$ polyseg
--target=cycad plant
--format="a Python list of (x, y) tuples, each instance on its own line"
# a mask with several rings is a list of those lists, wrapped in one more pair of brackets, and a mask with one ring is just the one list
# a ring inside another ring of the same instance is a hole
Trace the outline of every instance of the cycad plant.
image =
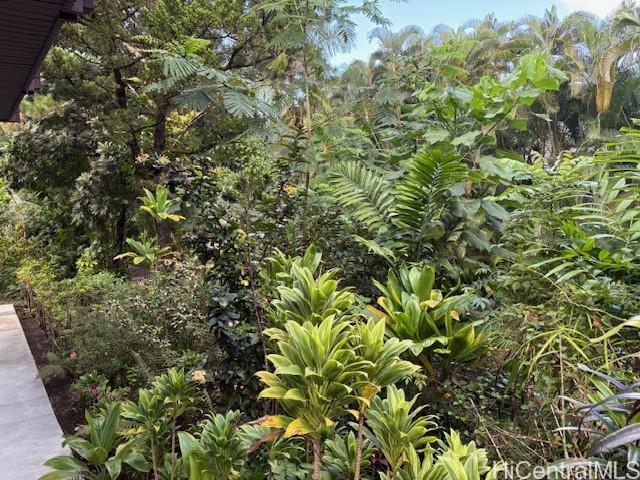
[(405, 174), (394, 186), (386, 177), (385, 172), (368, 168), (363, 164), (347, 162), (337, 164), (332, 170), (330, 181), (336, 201), (361, 225), (369, 232), (369, 238), (357, 237), (358, 240), (393, 264), (402, 256), (409, 255), (414, 258), (424, 253), (423, 248), (445, 235), (444, 215), (453, 205), (452, 201), (464, 192), (453, 188), (467, 178), (468, 172), (461, 157), (454, 152), (435, 149), (423, 149), (413, 157)]
[(388, 152), (389, 158), (401, 161), (398, 166), (359, 162), (337, 162), (332, 168), (329, 181), (335, 200), (366, 232), (366, 238), (356, 238), (373, 252), (396, 264), (402, 259), (417, 261), (426, 257), (441, 263), (454, 277), (460, 274), (450, 261), (464, 264), (466, 246), (491, 256), (499, 251), (497, 239), (503, 222), (509, 214), (497, 201), (495, 185), (486, 177), (482, 164), (498, 162), (495, 131), (500, 130), (527, 130), (527, 120), (516, 117), (521, 110), (532, 105), (543, 92), (558, 89), (565, 76), (549, 65), (542, 54), (523, 55), (510, 74), (498, 80), (487, 75), (473, 85), (466, 86), (459, 84), (444, 91), (432, 82), (422, 82), (412, 104), (403, 106), (407, 113), (403, 116), (404, 132), (395, 134), (396, 149)]

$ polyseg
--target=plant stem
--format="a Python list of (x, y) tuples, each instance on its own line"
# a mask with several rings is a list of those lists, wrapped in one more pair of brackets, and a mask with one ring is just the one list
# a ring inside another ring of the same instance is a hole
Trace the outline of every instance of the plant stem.
[[(313, 141), (312, 114), (311, 108), (310, 89), (309, 61), (307, 50), (308, 47), (307, 26), (306, 18), (304, 21), (300, 21), (299, 24), (304, 36), (304, 42), (302, 47), (303, 61), (303, 72), (304, 78), (306, 121), (307, 147), (310, 151)], [(311, 174), (310, 170), (310, 166), (307, 162), (307, 170), (304, 174), (305, 188), (304, 193), (302, 219), (302, 239), (305, 249), (308, 245), (309, 240), (308, 221), (308, 204), (310, 185)], [(302, 18), (300, 14), (300, 7), (297, 1), (295, 5), (298, 16)], [(309, 15), (309, 2), (307, 0), (306, 4), (305, 15)]]
[(436, 375), (436, 373), (434, 369), (425, 352), (421, 352), (419, 356), (418, 357), (421, 362), (427, 371), (428, 374), (431, 379), (435, 379)]
[(176, 466), (176, 455), (175, 451), (176, 443), (176, 417), (174, 416), (172, 424), (172, 436), (171, 453), (172, 463), (171, 480), (174, 480), (175, 476)]
[(320, 439), (313, 437), (311, 441), (312, 443), (314, 460), (313, 461), (313, 473), (312, 480), (321, 480), (321, 448)]
[(151, 448), (152, 464), (154, 475), (154, 479), (156, 480), (160, 480), (158, 472), (158, 468), (156, 456), (155, 442), (154, 441), (152, 437), (151, 440)]
[[(261, 315), (256, 283), (255, 276), (255, 270), (254, 263), (252, 259), (252, 251), (250, 243), (247, 240), (245, 250), (245, 265), (249, 274), (252, 308), (255, 316), (257, 326), (261, 341), (263, 353), (265, 370), (269, 371), (268, 352), (265, 337), (263, 333), (264, 329)], [(247, 206), (244, 211), (244, 228), (247, 234), (251, 231), (249, 217), (249, 207)]]
[(360, 480), (361, 474), (361, 467), (363, 444), (364, 415), (365, 406), (362, 405), (359, 412), (358, 426), (356, 447), (356, 451), (354, 465), (354, 480)]

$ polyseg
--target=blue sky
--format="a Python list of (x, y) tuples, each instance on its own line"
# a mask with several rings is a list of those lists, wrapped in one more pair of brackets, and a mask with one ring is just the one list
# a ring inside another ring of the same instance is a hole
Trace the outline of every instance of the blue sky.
[[(604, 16), (612, 10), (619, 4), (619, 0), (409, 0), (405, 3), (397, 3), (390, 0), (381, 0), (381, 5), (385, 16), (391, 20), (393, 24), (391, 28), (397, 30), (408, 25), (418, 25), (428, 32), (434, 27), (440, 24), (446, 24), (456, 27), (473, 18), (481, 18), (492, 11), (500, 20), (516, 19), (529, 14), (542, 15), (545, 9), (556, 5), (559, 11), (563, 15), (575, 10), (586, 10)], [(340, 65), (349, 62), (354, 59), (366, 59), (371, 52), (375, 50), (375, 45), (368, 43), (367, 34), (375, 27), (365, 18), (357, 17), (358, 27), (358, 39), (356, 47), (349, 52), (336, 55), (333, 60), (333, 65)]]

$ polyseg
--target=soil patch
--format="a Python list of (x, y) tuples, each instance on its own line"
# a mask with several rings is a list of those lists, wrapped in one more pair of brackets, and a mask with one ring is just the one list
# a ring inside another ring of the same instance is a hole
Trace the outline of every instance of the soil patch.
[[(75, 434), (75, 428), (84, 423), (84, 413), (74, 402), (70, 389), (72, 382), (71, 378), (61, 378), (57, 377), (47, 381), (44, 385), (50, 400), (53, 410), (62, 429), (65, 434)], [(35, 318), (22, 305), (15, 305), (15, 308), (37, 367), (40, 369), (48, 364), (47, 353), (56, 351), (54, 346)]]

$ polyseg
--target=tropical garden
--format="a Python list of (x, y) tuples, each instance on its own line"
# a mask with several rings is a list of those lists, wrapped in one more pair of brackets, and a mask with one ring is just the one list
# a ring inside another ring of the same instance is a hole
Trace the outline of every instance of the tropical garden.
[[(554, 8), (539, 16), (504, 22), (490, 15), (458, 27), (392, 29), (377, 1), (313, 0), (101, 0), (93, 14), (63, 28), (43, 66), (43, 90), (22, 104), (22, 121), (0, 129), (0, 299), (25, 304), (53, 345), (40, 375), (45, 383), (66, 379), (73, 404), (84, 414), (63, 440), (73, 455), (51, 458), (45, 480), (78, 479), (228, 480), (233, 479), (474, 480), (500, 478), (507, 464), (564, 466), (640, 460), (640, 353), (640, 7), (627, 2), (605, 20), (580, 11), (562, 18)], [(353, 46), (356, 17), (363, 15), (378, 26), (370, 35), (377, 48), (370, 59), (335, 68), (331, 56)]]

